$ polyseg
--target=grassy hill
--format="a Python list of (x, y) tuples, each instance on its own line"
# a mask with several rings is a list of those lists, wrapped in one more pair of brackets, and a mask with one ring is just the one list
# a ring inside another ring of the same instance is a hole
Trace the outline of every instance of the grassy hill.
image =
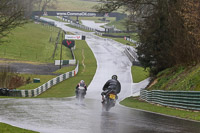
[[(97, 4), (98, 4), (98, 2), (94, 0), (57, 0), (56, 4), (56, 10), (58, 11), (95, 11), (95, 9), (92, 9), (93, 6)], [(52, 11), (50, 10), (55, 10), (55, 9), (50, 9), (52, 8), (46, 10)]]
[[(6, 58), (11, 59), (28, 61), (39, 62), (51, 62), (53, 63), (55, 59), (59, 59), (60, 57), (60, 45), (58, 45), (54, 60), (52, 57), (54, 51), (55, 45), (55, 41), (59, 31), (59, 29), (55, 27), (51, 26), (47, 26), (39, 24), (36, 24), (31, 22), (23, 26), (24, 27), (19, 27), (13, 30), (11, 34), (6, 38), (7, 42), (6, 42), (2, 45), (0, 45), (0, 58)], [(67, 48), (63, 47), (63, 59), (71, 59), (72, 57), (69, 50)], [(51, 37), (51, 42), (50, 40)]]
[[(55, 9), (49, 8), (46, 9), (50, 11), (56, 11), (54, 10), (59, 11), (85, 11), (96, 12), (96, 10), (92, 7), (99, 4), (98, 0), (57, 0), (56, 4), (56, 8)], [(118, 9), (117, 12), (124, 12), (124, 10), (122, 9)], [(37, 10), (37, 6), (36, 9), (34, 10)]]
[(148, 89), (149, 90), (175, 90), (192, 91), (200, 91), (200, 64), (199, 64), (195, 66), (185, 67), (175, 67), (167, 69), (159, 73), (155, 79), (152, 82)]
[[(200, 91), (200, 64), (199, 64), (195, 66), (185, 67), (175, 67), (167, 69), (159, 73), (151, 83), (151, 85), (146, 89), (151, 90), (165, 90), (169, 91), (172, 90), (174, 91), (178, 90), (189, 91)], [(139, 99), (139, 97), (129, 97), (124, 100), (120, 102), (120, 104), (133, 108), (145, 110), (158, 113), (179, 117), (181, 118), (193, 120), (200, 121), (200, 111), (192, 111), (174, 108), (169, 107), (165, 106), (161, 106), (156, 104), (148, 103), (144, 101)], [(142, 73), (143, 72), (139, 72), (143, 69), (136, 70), (138, 69), (134, 68), (132, 69), (132, 74), (134, 79), (140, 81), (141, 81), (140, 77)], [(146, 74), (142, 76), (144, 77)]]

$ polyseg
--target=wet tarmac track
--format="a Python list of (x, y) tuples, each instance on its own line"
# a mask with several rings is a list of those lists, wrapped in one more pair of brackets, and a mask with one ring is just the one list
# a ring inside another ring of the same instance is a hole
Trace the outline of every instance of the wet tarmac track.
[(193, 122), (169, 117), (146, 112), (131, 109), (117, 105), (108, 112), (102, 111), (101, 102), (100, 100), (89, 99), (85, 99), (84, 103), (78, 103), (75, 98), (52, 98), (50, 99), (1, 99), (0, 102), (1, 106), (0, 107), (0, 121), (24, 128), (44, 133), (199, 133), (200, 129), (200, 123)]

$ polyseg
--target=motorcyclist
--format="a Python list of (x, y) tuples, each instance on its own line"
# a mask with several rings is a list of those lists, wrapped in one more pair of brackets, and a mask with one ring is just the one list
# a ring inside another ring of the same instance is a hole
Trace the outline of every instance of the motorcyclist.
[(76, 94), (76, 98), (78, 98), (78, 90), (80, 89), (84, 89), (85, 90), (84, 95), (85, 96), (86, 95), (87, 87), (84, 81), (85, 80), (82, 80), (77, 84), (75, 92)]
[(105, 100), (105, 96), (109, 93), (111, 92), (115, 94), (116, 96), (116, 100), (118, 97), (117, 96), (118, 92), (119, 94), (121, 90), (121, 85), (119, 81), (116, 79), (118, 78), (117, 75), (113, 75), (112, 78), (113, 79), (108, 80), (103, 87), (102, 91), (103, 90), (102, 94), (101, 92), (102, 98), (102, 102), (103, 104)]

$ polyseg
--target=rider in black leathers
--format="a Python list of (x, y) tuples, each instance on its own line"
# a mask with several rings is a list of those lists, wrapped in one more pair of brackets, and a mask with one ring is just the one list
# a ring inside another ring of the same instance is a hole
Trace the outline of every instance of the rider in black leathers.
[(102, 97), (102, 101), (103, 99), (102, 104), (105, 100), (105, 94), (106, 96), (108, 92), (109, 94), (112, 90), (112, 94), (113, 92), (117, 97), (118, 92), (119, 94), (121, 90), (121, 85), (119, 81), (117, 79), (117, 75), (113, 75), (112, 78), (113, 79), (108, 80), (103, 87), (102, 91), (103, 90), (102, 94), (101, 92)]

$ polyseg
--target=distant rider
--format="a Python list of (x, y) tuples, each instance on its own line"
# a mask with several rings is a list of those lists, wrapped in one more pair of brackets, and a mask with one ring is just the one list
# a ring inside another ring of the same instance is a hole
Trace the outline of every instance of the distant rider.
[(87, 87), (84, 81), (85, 80), (82, 80), (77, 84), (75, 92), (76, 94), (76, 99), (78, 95), (77, 96), (78, 93), (79, 88), (80, 89), (84, 89), (85, 90), (84, 97), (86, 95)]
[(119, 94), (121, 90), (121, 85), (119, 81), (116, 79), (118, 78), (117, 75), (113, 75), (112, 78), (113, 79), (108, 80), (103, 87), (102, 91), (103, 90), (102, 94), (101, 92), (102, 97), (102, 101), (103, 99), (102, 104), (105, 100), (105, 96), (109, 93), (111, 92), (114, 93), (117, 97), (118, 92)]

